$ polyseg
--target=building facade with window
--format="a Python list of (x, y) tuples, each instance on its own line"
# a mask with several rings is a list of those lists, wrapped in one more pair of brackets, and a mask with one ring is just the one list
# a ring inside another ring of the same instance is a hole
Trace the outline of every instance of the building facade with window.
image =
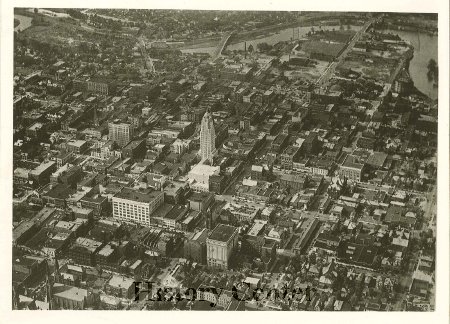
[(150, 225), (151, 221), (151, 216), (154, 211), (164, 203), (164, 192), (151, 190), (139, 191), (128, 188), (124, 188), (112, 198), (113, 210), (113, 217), (118, 220), (127, 221), (144, 225)]
[(218, 224), (208, 237), (206, 242), (207, 246), (207, 261), (208, 267), (214, 268), (227, 269), (229, 268), (229, 261), (232, 253), (237, 246), (238, 242), (238, 228), (228, 225)]

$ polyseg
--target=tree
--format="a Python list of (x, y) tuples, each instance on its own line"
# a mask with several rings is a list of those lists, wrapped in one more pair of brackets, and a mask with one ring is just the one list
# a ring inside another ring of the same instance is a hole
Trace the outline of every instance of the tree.
[(253, 45), (250, 44), (248, 47), (248, 52), (251, 53), (255, 50), (254, 49)]
[(272, 48), (272, 46), (264, 42), (262, 43), (257, 44), (258, 51), (263, 52), (267, 52), (271, 50)]
[(428, 70), (427, 75), (429, 81), (433, 81), (437, 82), (438, 80), (438, 67), (437, 63), (434, 59), (430, 59), (427, 66)]

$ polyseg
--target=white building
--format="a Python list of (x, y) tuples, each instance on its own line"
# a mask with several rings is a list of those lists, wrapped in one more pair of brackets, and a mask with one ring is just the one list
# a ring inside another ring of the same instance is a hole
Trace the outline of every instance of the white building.
[(176, 139), (171, 145), (171, 152), (174, 153), (181, 155), (189, 150), (191, 146), (192, 141), (188, 139), (183, 140), (181, 139)]
[(188, 178), (194, 182), (190, 186), (196, 191), (209, 191), (209, 178), (213, 175), (218, 175), (220, 171), (220, 166), (213, 166), (202, 164), (196, 164), (191, 170), (188, 174)]
[(133, 125), (128, 123), (113, 122), (108, 124), (109, 134), (109, 139), (115, 142), (121, 147), (125, 146), (127, 144), (132, 140), (134, 133), (134, 129)]
[(164, 193), (161, 191), (154, 191), (148, 190), (144, 192), (127, 188), (125, 188), (112, 198), (113, 210), (113, 216), (115, 219), (137, 223), (144, 225), (150, 225), (151, 214), (164, 203)]
[(215, 150), (215, 134), (213, 118), (211, 114), (208, 109), (204, 115), (202, 119), (201, 125), (200, 136), (200, 153), (202, 161), (208, 161), (212, 163)]

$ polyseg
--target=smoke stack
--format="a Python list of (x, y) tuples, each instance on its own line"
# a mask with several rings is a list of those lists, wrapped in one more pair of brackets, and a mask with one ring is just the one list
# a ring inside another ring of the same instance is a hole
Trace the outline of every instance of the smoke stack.
[(247, 54), (247, 49), (246, 42), (244, 42), (244, 47), (245, 59)]

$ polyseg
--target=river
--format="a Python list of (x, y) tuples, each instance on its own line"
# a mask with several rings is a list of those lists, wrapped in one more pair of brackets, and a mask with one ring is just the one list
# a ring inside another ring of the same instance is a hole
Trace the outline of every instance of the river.
[[(266, 43), (272, 45), (282, 41), (290, 41), (294, 38), (296, 39), (301, 38), (306, 36), (309, 31), (311, 31), (313, 27), (315, 31), (320, 30), (339, 30), (339, 26), (305, 26), (303, 27), (287, 28), (275, 33), (270, 34), (270, 35), (257, 38), (253, 38), (252, 40), (243, 41), (238, 43), (228, 45), (226, 49), (231, 50), (243, 50), (245, 41), (247, 44), (247, 49), (251, 44), (255, 50), (257, 45), (261, 43)], [(362, 26), (350, 26), (350, 30), (359, 30)]]
[[(247, 47), (251, 45), (256, 50), (257, 44), (262, 43), (266, 43), (270, 45), (273, 45), (281, 41), (290, 41), (294, 37), (295, 39), (304, 37), (313, 27), (316, 31), (321, 29), (324, 30), (332, 30), (334, 29), (339, 30), (339, 26), (308, 26), (304, 27), (287, 28), (277, 32), (273, 32), (266, 36), (264, 35), (257, 37), (253, 37), (248, 40), (230, 44), (225, 48), (228, 50), (244, 50), (244, 43), (247, 42)], [(215, 46), (202, 47), (200, 46), (196, 48), (192, 48), (180, 49), (184, 53), (207, 53), (211, 54), (215, 52), (216, 48)], [(359, 30), (362, 26), (350, 26), (350, 30)]]
[(30, 27), (31, 25), (32, 18), (30, 17), (16, 14), (15, 13), (14, 18), (20, 21), (19, 25), (14, 28), (14, 31), (22, 31)]
[[(428, 81), (427, 74), (427, 64), (432, 57), (438, 63), (438, 37), (429, 35), (425, 33), (417, 33), (404, 31), (388, 30), (387, 32), (397, 33), (403, 39), (410, 42), (414, 47), (414, 56), (411, 61), (409, 71), (412, 79), (417, 89), (434, 100), (438, 98), (438, 88), (433, 87), (433, 82)], [(304, 36), (311, 30), (311, 26), (306, 27), (288, 28), (266, 36), (254, 37), (246, 41), (247, 47), (251, 44), (255, 50), (258, 43), (264, 42), (272, 45), (282, 41), (289, 41), (293, 38), (300, 38)], [(214, 53), (216, 46), (200, 47), (195, 48), (181, 49), (183, 53)], [(244, 50), (244, 41), (237, 43), (228, 45), (225, 49), (232, 50)], [(339, 29), (339, 26), (321, 26), (323, 30)], [(350, 26), (351, 30), (359, 30), (362, 26)], [(314, 30), (319, 30), (319, 26), (314, 26)]]
[(402, 39), (411, 43), (414, 47), (414, 55), (410, 63), (409, 72), (416, 88), (423, 93), (433, 99), (438, 99), (438, 88), (433, 87), (433, 82), (428, 80), (427, 75), (428, 70), (427, 66), (430, 59), (434, 59), (438, 63), (438, 36), (431, 36), (425, 33), (418, 33), (405, 31), (389, 30), (386, 32), (391, 32), (394, 34), (398, 34)]
[[(31, 22), (33, 18), (32, 17), (16, 14), (15, 13), (14, 18), (20, 21), (19, 25), (14, 28), (14, 31), (22, 31), (30, 27), (31, 27)], [(38, 9), (38, 12), (41, 14), (53, 17), (66, 18), (70, 17), (68, 14), (55, 12), (45, 9)], [(31, 9), (26, 10), (34, 14), (34, 8), (29, 8)]]

